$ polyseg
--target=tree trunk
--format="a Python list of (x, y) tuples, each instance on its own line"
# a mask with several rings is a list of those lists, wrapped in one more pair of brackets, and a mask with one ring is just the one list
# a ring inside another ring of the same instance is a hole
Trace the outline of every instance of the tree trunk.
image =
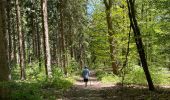
[(8, 81), (9, 79), (9, 70), (8, 61), (7, 56), (8, 58), (7, 53), (8, 55), (7, 50), (7, 43), (6, 30), (5, 15), (5, 8), (4, 4), (5, 4), (4, 0), (0, 0), (0, 82), (4, 81)]
[[(60, 43), (60, 37), (58, 33), (59, 33), (59, 30), (57, 30), (56, 39), (55, 43), (56, 41), (56, 63), (59, 68), (60, 65), (60, 45), (59, 47)], [(59, 25), (59, 23), (57, 24)], [(59, 28), (59, 26), (57, 27)]]
[(62, 60), (63, 64), (62, 62), (63, 66), (62, 65), (64, 72), (65, 75), (67, 75), (66, 62), (66, 56), (65, 43), (64, 29), (64, 24), (63, 19), (64, 15), (63, 17), (63, 2), (64, 4), (63, 0), (58, 1), (60, 2), (60, 9), (59, 7), (60, 11), (60, 25), (61, 39), (61, 46), (62, 56)]
[(34, 5), (35, 1), (33, 0), (31, 0), (31, 27), (32, 37), (33, 51), (33, 59), (35, 59), (35, 57), (38, 58), (37, 55), (38, 57), (37, 50), (37, 42), (36, 35), (35, 22), (35, 12), (32, 12), (35, 10)]
[(39, 68), (41, 71), (41, 48), (40, 50), (41, 46), (41, 36), (39, 31), (39, 27), (38, 16), (36, 16), (36, 28), (37, 42), (37, 52), (38, 56), (37, 54), (39, 64)]
[(11, 35), (12, 37), (11, 32), (11, 3), (10, 5), (11, 1), (12, 0), (7, 0), (7, 9), (6, 7), (7, 15), (7, 28), (8, 32), (7, 30), (8, 36), (8, 50), (7, 48), (8, 52), (8, 62), (10, 70), (10, 80), (11, 78), (11, 64), (12, 50), (12, 46)]
[(115, 62), (115, 56), (114, 58), (115, 50), (115, 41), (113, 37), (113, 35), (116, 33), (113, 31), (112, 20), (112, 14), (111, 16), (112, 12), (111, 14), (112, 10), (112, 6), (113, 0), (104, 0), (105, 8), (106, 6), (106, 12), (105, 10), (106, 14), (106, 18), (107, 22), (108, 32), (109, 38), (108, 36), (110, 51), (110, 55), (112, 66), (113, 72), (114, 74), (118, 74), (118, 67)]
[[(9, 69), (8, 62), (7, 43), (6, 30), (5, 15), (6, 14), (5, 11), (5, 2), (4, 0), (0, 0), (0, 82), (7, 81), (9, 80)], [(4, 100), (8, 99), (6, 98), (8, 95), (8, 90), (1, 88), (0, 89), (0, 99)]]
[(21, 80), (25, 80), (26, 79), (25, 66), (25, 61), (24, 57), (25, 59), (24, 54), (24, 34), (22, 32), (22, 27), (21, 20), (20, 9), (19, 2), (20, 1), (16, 0), (16, 9), (17, 13), (16, 11), (17, 19), (17, 29), (19, 40), (19, 53), (20, 61), (21, 75)]
[[(12, 14), (12, 37), (13, 35), (12, 41), (13, 45), (12, 43), (13, 47), (13, 49), (12, 54), (13, 52), (12, 56), (13, 55), (12, 63), (15, 64), (16, 64), (17, 60), (16, 46), (17, 42), (16, 44), (16, 24), (13, 23), (16, 23), (16, 18), (15, 14)], [(15, 6), (14, 9), (15, 11)]]
[(43, 36), (44, 40), (43, 38), (44, 42), (44, 52), (45, 66), (46, 74), (48, 78), (51, 78), (52, 76), (51, 66), (51, 62), (50, 47), (49, 41), (48, 26), (48, 22), (47, 15), (48, 17), (47, 10), (47, 0), (41, 0), (42, 17), (43, 21), (42, 19), (43, 29)]
[(142, 40), (140, 31), (138, 25), (135, 14), (134, 5), (134, 1), (130, 0), (127, 0), (128, 7), (129, 13), (129, 18), (132, 26), (133, 32), (134, 30), (134, 35), (137, 48), (140, 58), (143, 68), (143, 69), (145, 73), (146, 78), (149, 86), (149, 90), (153, 91), (154, 90), (154, 86), (151, 78), (150, 73), (148, 69), (148, 67), (145, 54)]

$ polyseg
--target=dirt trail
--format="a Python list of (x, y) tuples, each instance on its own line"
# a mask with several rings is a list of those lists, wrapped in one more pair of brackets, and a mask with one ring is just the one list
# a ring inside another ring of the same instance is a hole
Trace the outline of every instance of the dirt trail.
[(83, 78), (81, 77), (76, 78), (76, 81), (73, 87), (64, 93), (64, 97), (63, 100), (104, 100), (104, 98), (107, 99), (105, 98), (103, 93), (105, 92), (101, 91), (105, 88), (103, 87), (112, 87), (116, 85), (103, 84), (99, 81), (97, 80), (96, 73), (93, 71), (92, 70), (90, 76), (89, 80), (88, 85), (86, 88), (84, 82), (83, 83)]
[(77, 78), (74, 86), (75, 88), (86, 89), (100, 89), (104, 87), (108, 87), (115, 86), (114, 84), (104, 84), (100, 81), (97, 80), (96, 73), (93, 71), (92, 70), (90, 76), (89, 80), (88, 85), (86, 88), (84, 82), (83, 83), (83, 78), (81, 77)]
[[(165, 90), (159, 90), (159, 92), (151, 92), (147, 90), (149, 89), (142, 87), (144, 86), (137, 86), (139, 87), (133, 86), (126, 86), (122, 88), (122, 86), (113, 84), (104, 84), (97, 80), (94, 70), (93, 72), (92, 70), (90, 80), (87, 87), (85, 87), (83, 80), (81, 77), (75, 79), (77, 80), (72, 88), (69, 89), (63, 93), (63, 98), (58, 100), (147, 100), (145, 99), (154, 100), (159, 100), (157, 99), (166, 100), (170, 100), (170, 92), (169, 90), (165, 92)], [(162, 95), (164, 95), (163, 97), (162, 99)]]

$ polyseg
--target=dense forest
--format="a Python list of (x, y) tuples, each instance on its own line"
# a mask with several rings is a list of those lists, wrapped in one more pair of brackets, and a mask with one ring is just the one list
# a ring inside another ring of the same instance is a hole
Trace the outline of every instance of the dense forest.
[[(82, 100), (97, 100), (95, 99), (104, 100), (170, 100), (170, 14), (170, 0), (0, 0), (0, 100)], [(87, 87), (84, 86), (82, 75), (82, 71), (86, 65), (90, 71), (89, 81)]]

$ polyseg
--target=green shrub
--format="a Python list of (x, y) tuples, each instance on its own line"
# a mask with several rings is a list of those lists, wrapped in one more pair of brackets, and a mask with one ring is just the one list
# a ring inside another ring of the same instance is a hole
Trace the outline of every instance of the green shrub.
[(102, 77), (101, 81), (105, 83), (119, 83), (120, 81), (120, 77), (119, 77), (115, 75), (111, 74), (109, 75), (110, 74), (107, 75), (103, 77)]
[(70, 64), (68, 68), (67, 67), (68, 73), (72, 73), (77, 71), (77, 69), (78, 71), (80, 67), (79, 66), (79, 65), (75, 59), (72, 59), (70, 62)]
[(98, 70), (97, 72), (96, 70), (96, 75), (98, 80), (100, 80), (105, 76), (108, 74), (104, 71), (100, 70)]
[[(125, 83), (141, 84), (147, 84), (147, 80), (146, 79), (145, 74), (142, 67), (138, 66), (133, 66), (133, 70), (130, 71), (125, 77)], [(169, 72), (166, 72), (169, 70), (162, 70), (162, 68), (156, 68), (152, 66), (150, 66), (149, 69), (151, 76), (152, 79), (154, 84), (162, 85), (165, 84), (170, 84), (170, 79), (168, 78), (170, 75), (170, 74), (164, 74)]]
[(42, 83), (42, 88), (48, 88), (46, 89), (50, 88), (61, 89), (66, 89), (72, 86), (73, 83), (67, 80), (59, 78), (56, 78), (49, 81), (46, 81)]
[(120, 78), (118, 76), (114, 75), (111, 73), (107, 73), (101, 70), (100, 70), (96, 72), (97, 79), (102, 81), (104, 83), (113, 83), (120, 82)]
[(170, 73), (168, 69), (164, 68), (159, 68), (155, 69), (153, 68), (149, 71), (151, 71), (151, 76), (153, 80), (154, 85), (155, 84), (166, 85), (170, 84)]
[(10, 91), (8, 97), (6, 97), (11, 99), (9, 100), (41, 100), (40, 91), (38, 84), (34, 83), (18, 82), (3, 82), (5, 83), (0, 83), (0, 88), (2, 88), (6, 89)]
[[(147, 80), (146, 79), (145, 74), (142, 67), (135, 65), (132, 66), (125, 70), (127, 70), (127, 71), (124, 78), (124, 83), (127, 84), (140, 84), (145, 85), (147, 84)], [(150, 66), (149, 70), (154, 84), (161, 85), (165, 85), (170, 84), (170, 74), (168, 70), (169, 69), (163, 68), (158, 68), (152, 67)], [(96, 74), (98, 79), (105, 83), (112, 83), (121, 82), (122, 78), (123, 77), (113, 75), (113, 74), (106, 73), (105, 71), (99, 70)]]
[[(71, 78), (65, 78), (63, 74), (62, 69), (58, 67), (54, 68), (53, 73), (53, 77), (50, 79), (48, 79), (46, 78), (45, 69), (42, 65), (41, 70), (39, 66), (38, 67), (38, 63), (32, 63), (31, 65), (27, 65), (26, 70), (26, 77), (27, 79), (23, 81), (20, 80), (20, 70), (19, 66), (14, 66), (16, 67), (11, 70), (13, 78), (12, 76), (13, 81), (9, 82), (0, 83), (0, 88), (9, 90), (10, 92), (7, 98), (8, 98), (11, 100), (41, 100), (45, 98), (51, 100), (51, 99), (56, 100), (55, 90), (56, 92), (56, 89), (59, 93), (68, 88), (72, 86), (74, 80)], [(51, 91), (48, 90), (51, 89)]]
[(132, 66), (132, 69), (129, 73), (125, 75), (125, 79), (124, 82), (130, 84), (128, 83), (135, 84), (146, 84), (146, 80), (145, 75), (143, 71), (142, 67), (138, 66)]

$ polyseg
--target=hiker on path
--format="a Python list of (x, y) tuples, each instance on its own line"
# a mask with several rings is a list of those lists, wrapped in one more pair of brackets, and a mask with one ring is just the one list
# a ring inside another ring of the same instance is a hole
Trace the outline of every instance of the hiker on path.
[(90, 72), (88, 68), (86, 67), (88, 66), (85, 66), (82, 72), (82, 75), (84, 79), (85, 85), (86, 88), (87, 86), (87, 85), (89, 78)]

